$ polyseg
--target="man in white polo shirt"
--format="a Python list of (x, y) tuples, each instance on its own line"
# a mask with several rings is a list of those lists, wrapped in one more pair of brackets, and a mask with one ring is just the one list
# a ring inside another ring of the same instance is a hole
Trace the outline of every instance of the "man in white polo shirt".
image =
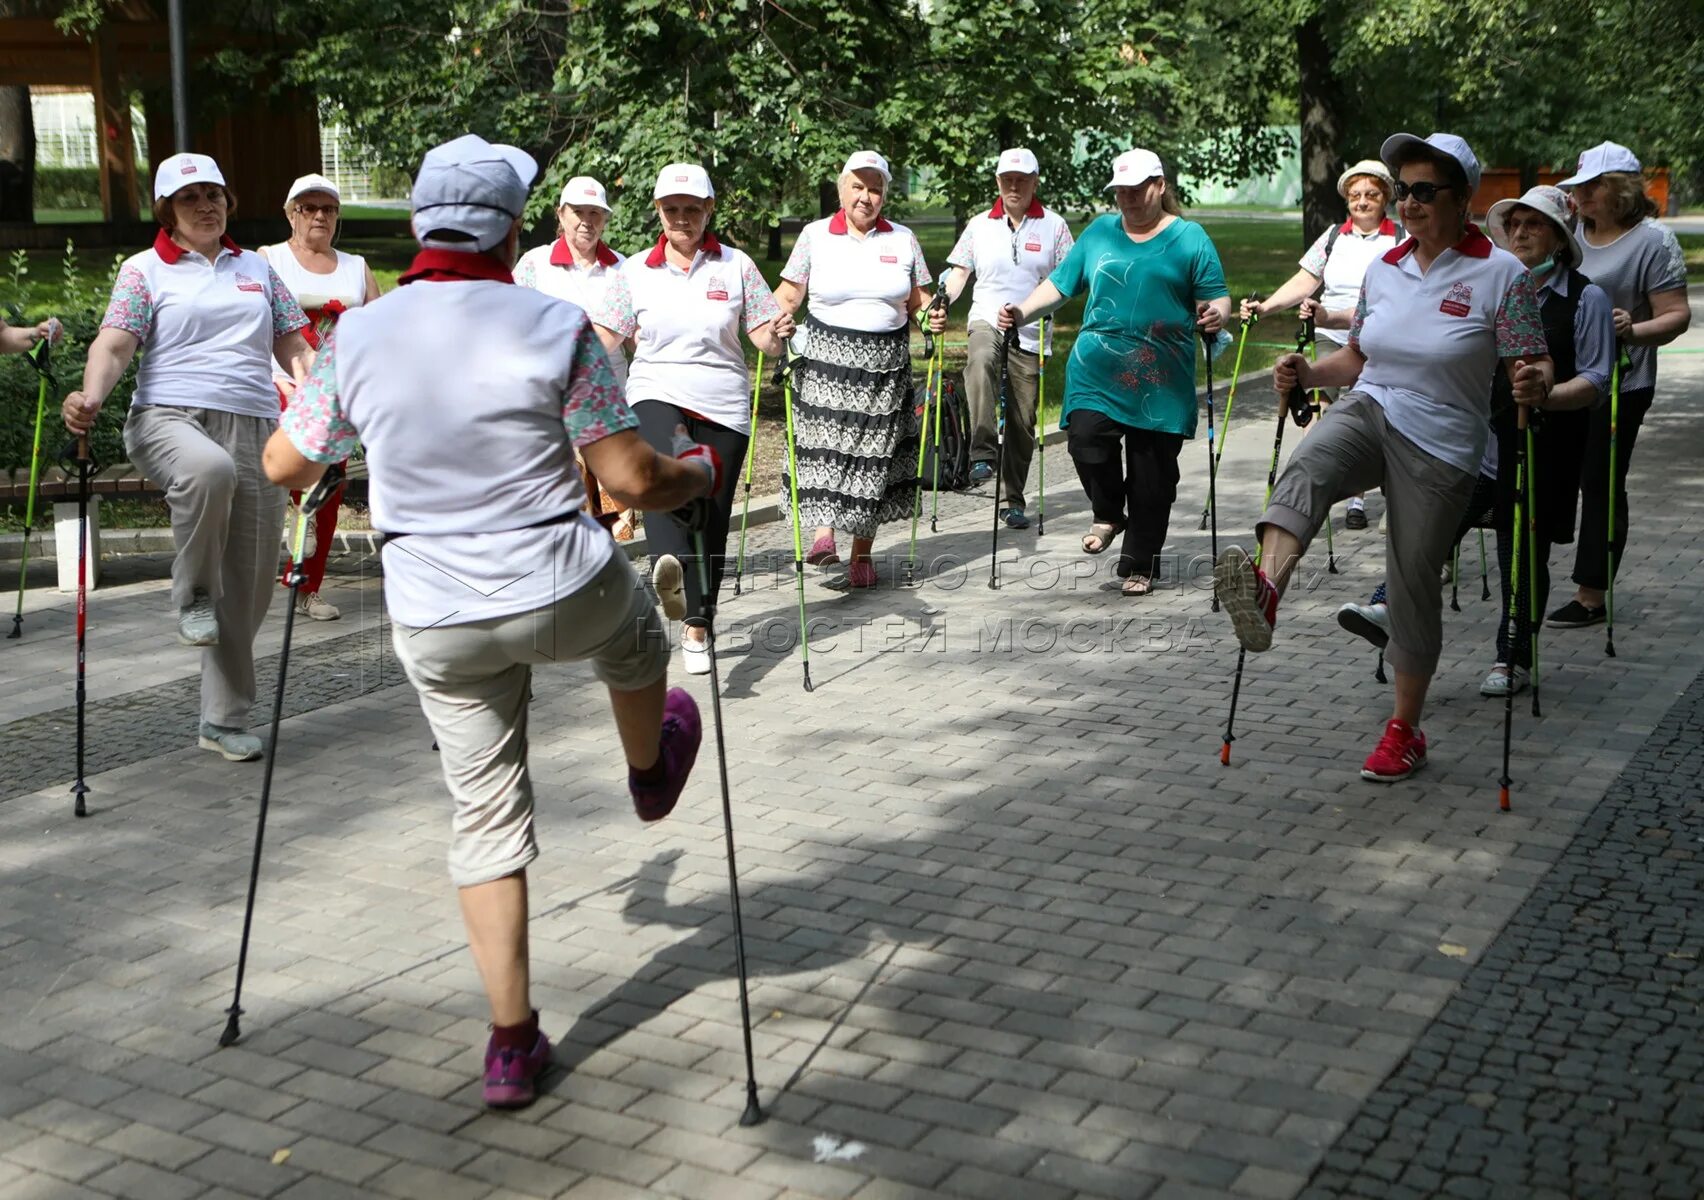
[[(996, 164), (997, 198), (991, 210), (970, 219), (949, 256), (949, 269), (942, 281), (950, 301), (956, 302), (972, 274), (976, 277), (968, 323), (968, 354), (964, 377), (972, 418), (972, 482), (979, 483), (993, 478), (997, 453), (997, 417), (1002, 339), (995, 322), (1002, 306), (1020, 303), (1058, 266), (1075, 243), (1065, 218), (1044, 206), (1038, 198), (1039, 164), (1030, 149), (1014, 148), (1003, 151)], [(1027, 528), (1024, 493), (1033, 452), (1041, 340), (1038, 321), (1022, 327), (1010, 357), (1005, 439), (1004, 477), (998, 482), (1001, 516), (1010, 528)]]
[(1495, 246), (1467, 217), (1481, 167), (1466, 141), (1452, 134), (1436, 133), (1425, 139), (1402, 133), (1387, 139), (1380, 154), (1397, 178), (1396, 193), (1408, 238), (1373, 263), (1366, 274), (1347, 346), (1311, 365), (1302, 354), (1285, 355), (1275, 366), (1275, 381), (1281, 396), (1297, 388), (1349, 388), (1326, 412), (1317, 429), (1292, 455), (1255, 530), (1262, 548), (1259, 567), (1236, 545), (1222, 552), (1215, 573), (1216, 590), (1245, 650), (1269, 649), (1280, 597), (1295, 565), (1334, 504), (1359, 491), (1382, 486), (1389, 513), (1387, 551), (1390, 635), (1386, 656), (1396, 673), (1394, 713), (1361, 774), (1372, 781), (1404, 779), (1425, 763), (1426, 741), (1419, 727), (1425, 696), (1441, 650), (1441, 596), (1437, 582), (1488, 443), (1491, 382), (1495, 370), (1507, 372), (1516, 404), (1543, 406), (1554, 378), (1531, 276), (1515, 256)]
[(590, 325), (579, 308), (510, 284), (533, 161), (525, 152), (468, 135), (427, 152), (412, 189), (413, 230), (422, 248), (395, 291), (344, 316), (322, 347), (266, 450), (266, 472), (277, 483), (307, 489), (360, 442), (366, 447), (374, 525), (384, 531), (385, 599), (393, 620), (393, 644), (433, 729), (455, 811), (449, 862), (474, 956), (490, 1001), (494, 1030), (485, 1055), (484, 1095), (488, 1106), (517, 1107), (531, 1102), (551, 1052), (528, 994), (526, 866), (537, 856), (527, 755), (527, 706), (533, 665), (587, 659), (609, 691), (636, 812), (646, 822), (668, 815), (686, 783), (702, 735), (697, 707), (684, 690), (666, 688), (667, 646), (655, 613), (627, 559), (589, 516), (573, 453), (577, 447), (617, 498), (647, 509), (676, 509), (714, 492), (719, 475), (713, 454), (680, 438), (674, 458), (657, 454), (641, 438)]

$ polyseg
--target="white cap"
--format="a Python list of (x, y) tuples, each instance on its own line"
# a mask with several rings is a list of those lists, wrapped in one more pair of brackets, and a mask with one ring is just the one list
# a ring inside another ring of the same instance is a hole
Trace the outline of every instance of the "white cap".
[(310, 173), (297, 178), (290, 186), (285, 203), (288, 204), (302, 194), (312, 191), (326, 192), (341, 201), (340, 191), (331, 180), (322, 174)]
[(1026, 148), (1011, 148), (1003, 151), (999, 157), (995, 171), (996, 175), (1011, 173), (1039, 175), (1039, 164), (1033, 152)]
[[(537, 174), (537, 164), (529, 154), (513, 146), (490, 143), (477, 135), (467, 134), (425, 152), (411, 192), (411, 227), (423, 248), (486, 252), (498, 246), (524, 209), (530, 185)], [(460, 237), (435, 237), (440, 232), (464, 235)]]
[(154, 199), (168, 198), (184, 187), (198, 183), (210, 183), (225, 185), (226, 181), (217, 163), (210, 156), (191, 153), (180, 153), (169, 156), (158, 165), (154, 185)]
[(702, 166), (696, 164), (674, 163), (665, 166), (659, 172), (653, 192), (653, 199), (659, 199), (671, 195), (686, 195), (704, 199), (714, 198), (715, 193), (708, 174)]
[(1111, 178), (1102, 190), (1123, 186), (1138, 186), (1152, 178), (1164, 176), (1164, 170), (1160, 158), (1149, 150), (1138, 148), (1121, 153), (1114, 161)]
[(1640, 160), (1626, 147), (1608, 140), (1583, 152), (1579, 157), (1575, 175), (1561, 181), (1558, 186), (1567, 188), (1588, 182), (1608, 172), (1640, 173), (1642, 169)]
[(1381, 148), (1380, 157), (1394, 174), (1400, 174), (1397, 156), (1411, 146), (1424, 146), (1434, 158), (1441, 156), (1454, 160), (1463, 169), (1467, 180), (1469, 196), (1460, 198), (1465, 207), (1479, 186), (1481, 175), (1481, 165), (1468, 143), (1456, 134), (1435, 132), (1423, 139), (1410, 133), (1398, 133), (1386, 139)]
[(1573, 236), (1578, 220), (1566, 194), (1557, 187), (1537, 184), (1518, 199), (1502, 199), (1493, 204), (1487, 215), (1487, 229), (1492, 241), (1500, 247), (1507, 249), (1506, 220), (1509, 212), (1516, 206), (1528, 207), (1551, 220), (1558, 228), (1561, 235), (1557, 258), (1564, 265), (1578, 267), (1583, 251)]
[(886, 182), (891, 182), (892, 177), (887, 160), (878, 152), (867, 150), (861, 150), (851, 155), (842, 169), (842, 175), (865, 169), (877, 171)]
[(597, 180), (589, 176), (575, 176), (567, 181), (562, 190), (558, 204), (559, 208), (566, 205), (599, 207), (611, 212), (604, 186)]
[(1369, 159), (1363, 159), (1346, 168), (1341, 174), (1337, 182), (1337, 191), (1346, 200), (1348, 196), (1347, 188), (1350, 180), (1358, 176), (1364, 176), (1374, 178), (1383, 184), (1388, 197), (1394, 190), (1394, 182), (1390, 170), (1380, 161)]

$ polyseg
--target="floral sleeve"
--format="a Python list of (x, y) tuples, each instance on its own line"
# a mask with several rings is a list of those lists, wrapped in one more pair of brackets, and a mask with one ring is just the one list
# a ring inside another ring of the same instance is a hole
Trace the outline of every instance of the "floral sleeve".
[(1366, 282), (1363, 280), (1349, 330), (1347, 345), (1360, 354), (1360, 337), (1368, 312)]
[(582, 323), (576, 338), (567, 388), (563, 398), (562, 419), (572, 444), (578, 449), (625, 430), (638, 428), (638, 420), (623, 398), (623, 390), (615, 375), (606, 352), (589, 325)]
[(781, 273), (783, 279), (796, 285), (801, 288), (807, 287), (811, 268), (811, 226), (807, 226), (799, 234), (788, 260)]
[(961, 268), (972, 273), (976, 272), (973, 230), (973, 223), (967, 222), (963, 231), (949, 254), (947, 261), (949, 266)]
[(1323, 278), (1328, 258), (1327, 247), (1331, 237), (1331, 230), (1328, 226), (1320, 235), (1299, 261), (1300, 268), (1317, 279)]
[(281, 337), (307, 327), (310, 323), (299, 303), (272, 267), (268, 265), (268, 289), (271, 305), (274, 337)]
[(912, 258), (911, 267), (913, 286), (922, 288), (932, 282), (932, 276), (927, 266), (922, 249), (914, 233), (910, 236)]
[(615, 332), (625, 339), (635, 335), (639, 327), (632, 296), (631, 288), (624, 268), (614, 271), (601, 300), (589, 315), (591, 321)]
[(780, 308), (767, 283), (749, 256), (741, 254), (741, 275), (744, 310), (745, 327), (748, 332), (780, 316)]
[(536, 289), (537, 285), (536, 274), (536, 260), (530, 255), (523, 256), (514, 273), (515, 283), (519, 286)]
[(1074, 238), (1065, 220), (1061, 219), (1057, 221), (1052, 253), (1053, 261), (1056, 266), (1063, 261), (1075, 244)]
[(151, 295), (144, 275), (137, 267), (127, 264), (121, 269), (115, 282), (101, 327), (118, 329), (146, 342), (153, 323), (153, 308)]
[(1512, 283), (1498, 308), (1495, 323), (1497, 353), (1500, 358), (1513, 358), (1532, 355), (1548, 355), (1548, 346), (1530, 273), (1522, 271)]
[(280, 428), (299, 452), (310, 461), (328, 463), (345, 461), (358, 446), (358, 433), (342, 412), (336, 377), (336, 331), (328, 332), (300, 388), (292, 395), (280, 420)]

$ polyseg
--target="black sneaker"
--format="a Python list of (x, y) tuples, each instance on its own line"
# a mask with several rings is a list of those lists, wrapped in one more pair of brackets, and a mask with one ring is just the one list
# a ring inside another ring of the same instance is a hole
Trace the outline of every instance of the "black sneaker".
[(1345, 528), (1349, 530), (1364, 530), (1369, 526), (1364, 508), (1358, 507), (1349, 507), (1345, 519)]
[(990, 481), (994, 475), (994, 463), (978, 461), (972, 464), (970, 476), (971, 485), (977, 485)]
[(1001, 518), (1008, 528), (1019, 530), (1029, 528), (1030, 522), (1022, 507), (1010, 507), (1001, 511)]
[(1606, 619), (1606, 607), (1588, 607), (1575, 600), (1571, 600), (1547, 616), (1546, 625), (1555, 628), (1584, 628), (1603, 623)]

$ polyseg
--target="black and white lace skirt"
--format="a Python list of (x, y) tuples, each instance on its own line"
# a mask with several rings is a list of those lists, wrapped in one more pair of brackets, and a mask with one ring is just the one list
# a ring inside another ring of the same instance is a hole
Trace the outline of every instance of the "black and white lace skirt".
[[(805, 528), (825, 526), (859, 537), (873, 537), (881, 524), (910, 518), (916, 485), (917, 417), (913, 409), (908, 326), (886, 334), (835, 328), (808, 320), (808, 356), (796, 362), (793, 395), (800, 520)], [(790, 473), (783, 444), (781, 515), (791, 517)]]

